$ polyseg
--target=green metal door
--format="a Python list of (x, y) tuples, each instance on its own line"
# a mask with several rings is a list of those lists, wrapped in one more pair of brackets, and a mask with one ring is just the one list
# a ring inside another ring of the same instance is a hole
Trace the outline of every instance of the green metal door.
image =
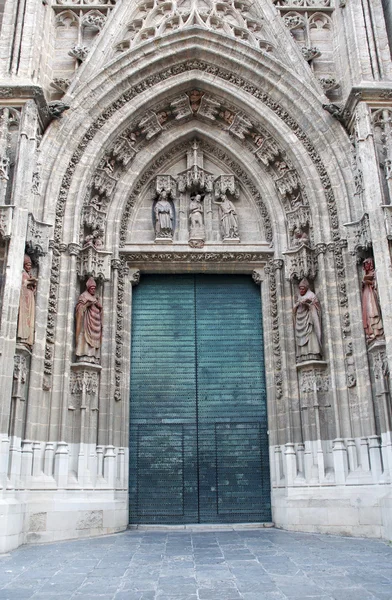
[(198, 275), (144, 276), (141, 283), (134, 291), (133, 309), (131, 368), (130, 465), (130, 523), (210, 523), (271, 521), (266, 402), (260, 293), (249, 276)]

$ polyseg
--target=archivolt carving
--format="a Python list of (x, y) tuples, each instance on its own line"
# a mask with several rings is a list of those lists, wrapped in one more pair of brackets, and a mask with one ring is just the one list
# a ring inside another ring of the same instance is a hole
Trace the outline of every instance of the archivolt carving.
[(272, 341), (274, 360), (274, 372), (276, 395), (277, 399), (281, 399), (283, 395), (282, 356), (282, 352), (280, 343), (279, 322), (279, 315), (277, 293), (276, 271), (283, 269), (283, 261), (274, 259), (269, 261), (265, 268), (265, 272), (269, 277), (270, 306), (270, 310), (272, 325)]
[[(284, 121), (302, 143), (314, 164), (323, 183), (329, 214), (333, 240), (338, 242), (340, 238), (338, 214), (332, 186), (323, 162), (302, 128), (287, 112), (264, 91), (252, 83), (230, 71), (200, 60), (189, 60), (183, 63), (165, 69), (144, 79), (124, 93), (107, 108), (101, 114), (88, 129), (73, 154), (63, 178), (56, 207), (51, 281), (49, 297), (49, 309), (47, 325), (47, 341), (45, 353), (45, 375), (50, 376), (52, 372), (53, 350), (55, 316), (57, 308), (60, 258), (60, 247), (62, 239), (63, 217), (71, 181), (77, 165), (88, 145), (95, 135), (113, 114), (133, 98), (162, 81), (181, 73), (196, 70), (209, 73), (223, 80), (228, 81), (240, 88), (262, 102)], [(134, 201), (131, 197), (128, 201), (123, 217), (123, 224), (127, 222)], [(266, 213), (266, 209), (261, 199), (255, 199), (262, 211)], [(153, 173), (150, 168), (145, 177), (145, 181), (152, 177)], [(125, 232), (122, 225), (121, 234), (124, 240)], [(47, 380), (45, 384), (46, 390), (50, 384)], [(167, 158), (162, 156), (161, 165)], [(268, 214), (264, 222), (267, 224)]]
[(133, 20), (127, 24), (126, 30), (121, 32), (122, 39), (116, 42), (116, 49), (125, 43), (127, 47), (134, 47), (148, 39), (163, 35), (172, 31), (195, 25), (210, 30), (216, 30), (242, 41), (267, 52), (273, 50), (273, 44), (264, 38), (269, 36), (268, 29), (251, 4), (247, 2), (237, 2), (230, 0), (223, 2), (216, 0), (204, 0), (200, 3), (196, 0), (168, 0), (163, 3), (158, 0), (154, 0), (140, 4), (133, 13)]

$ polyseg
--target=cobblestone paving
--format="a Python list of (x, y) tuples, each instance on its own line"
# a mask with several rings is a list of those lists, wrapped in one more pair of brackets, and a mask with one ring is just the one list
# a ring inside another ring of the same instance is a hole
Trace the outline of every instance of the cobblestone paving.
[(392, 600), (392, 545), (376, 540), (345, 538), (323, 535), (286, 532), (273, 529), (255, 530), (213, 530), (146, 531), (134, 530), (108, 537), (36, 546), (26, 546), (0, 558), (0, 600), (146, 600), (301, 600), (309, 598), (320, 600)]

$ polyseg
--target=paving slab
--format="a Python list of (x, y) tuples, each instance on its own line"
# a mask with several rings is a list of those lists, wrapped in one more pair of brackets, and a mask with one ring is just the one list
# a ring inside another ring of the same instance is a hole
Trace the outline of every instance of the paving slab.
[(0, 600), (290, 600), (392, 600), (392, 547), (389, 542), (314, 534), (304, 534), (272, 529), (236, 529), (225, 531), (209, 527), (206, 531), (195, 528), (191, 531), (136, 529), (103, 538), (24, 547), (5, 555), (0, 555)]

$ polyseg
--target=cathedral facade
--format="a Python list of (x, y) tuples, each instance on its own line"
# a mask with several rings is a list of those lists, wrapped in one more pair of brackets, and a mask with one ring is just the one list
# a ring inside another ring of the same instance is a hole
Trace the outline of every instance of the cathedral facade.
[(0, 552), (25, 544), (120, 532), (130, 524), (258, 523), (294, 530), (392, 538), (392, 412), (390, 378), (392, 362), (392, 57), (392, 17), (389, 3), (378, 0), (4, 0), (0, 5)]

